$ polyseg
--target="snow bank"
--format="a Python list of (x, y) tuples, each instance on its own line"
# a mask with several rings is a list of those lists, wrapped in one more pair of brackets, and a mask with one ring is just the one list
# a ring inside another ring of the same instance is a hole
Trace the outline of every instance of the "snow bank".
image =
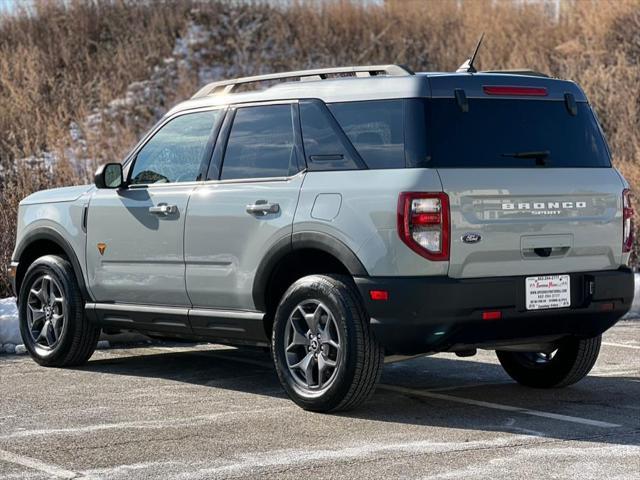
[(631, 309), (627, 316), (628, 317), (640, 317), (640, 274), (636, 272), (635, 277), (635, 290), (634, 297)]
[(18, 326), (18, 314), (15, 302), (15, 298), (7, 298), (5, 299), (0, 299), (0, 346), (4, 344), (10, 344), (14, 345), (22, 343)]
[[(15, 303), (15, 298), (0, 299), (0, 354), (22, 354), (26, 353), (19, 330), (18, 315), (17, 307)], [(146, 343), (150, 340), (144, 335), (132, 332), (125, 332), (113, 335), (102, 334), (97, 349), (109, 349), (112, 343), (120, 343), (124, 344), (139, 343)]]

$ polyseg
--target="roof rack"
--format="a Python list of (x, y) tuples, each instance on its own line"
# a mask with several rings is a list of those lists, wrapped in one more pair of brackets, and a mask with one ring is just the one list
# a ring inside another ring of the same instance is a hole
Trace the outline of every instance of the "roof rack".
[(523, 75), (529, 76), (533, 76), (544, 77), (549, 78), (549, 75), (539, 72), (531, 70), (523, 69), (517, 69), (513, 70), (505, 70), (483, 71), (479, 73), (500, 74)]
[(391, 76), (403, 76), (414, 75), (414, 72), (407, 67), (402, 65), (391, 64), (387, 65), (353, 66), (295, 71), (246, 77), (210, 83), (199, 90), (192, 98), (198, 98), (210, 95), (231, 93), (236, 86), (267, 81), (278, 80), (292, 80), (297, 79), (301, 81), (310, 80), (322, 80), (327, 78), (331, 75), (350, 74), (357, 77), (366, 77), (382, 75)]

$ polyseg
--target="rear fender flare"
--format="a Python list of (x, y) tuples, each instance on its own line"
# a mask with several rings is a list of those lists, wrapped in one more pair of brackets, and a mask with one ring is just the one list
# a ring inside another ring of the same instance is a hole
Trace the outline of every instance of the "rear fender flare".
[(268, 284), (272, 274), (278, 263), (288, 254), (297, 250), (310, 249), (319, 250), (331, 255), (343, 264), (353, 277), (368, 276), (368, 272), (356, 255), (345, 243), (332, 235), (320, 232), (304, 231), (280, 239), (271, 247), (257, 268), (254, 280), (252, 295), (255, 307), (259, 311), (266, 311), (266, 304), (265, 300)]

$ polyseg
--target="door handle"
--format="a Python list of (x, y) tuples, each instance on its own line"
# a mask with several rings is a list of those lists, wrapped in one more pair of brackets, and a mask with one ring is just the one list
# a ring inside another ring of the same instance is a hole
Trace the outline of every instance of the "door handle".
[(160, 204), (149, 208), (149, 213), (158, 215), (162, 215), (166, 216), (177, 213), (178, 209), (176, 205)]
[(254, 204), (250, 204), (246, 206), (246, 212), (252, 215), (256, 215), (261, 216), (269, 214), (274, 214), (280, 212), (280, 207), (278, 203), (269, 203), (265, 200), (259, 200)]

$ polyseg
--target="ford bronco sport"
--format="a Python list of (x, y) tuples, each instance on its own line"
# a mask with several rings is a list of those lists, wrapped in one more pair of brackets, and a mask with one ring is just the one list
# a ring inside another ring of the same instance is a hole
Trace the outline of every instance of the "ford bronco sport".
[[(301, 71), (211, 83), (169, 112), (120, 163), (108, 164), (97, 171), (94, 185), (51, 190), (33, 194), (20, 203), (16, 246), (11, 267), (19, 304), (21, 335), (33, 359), (43, 366), (79, 366), (91, 357), (101, 331), (135, 330), (157, 337), (270, 347), (282, 386), (293, 400), (307, 410), (332, 411), (355, 407), (373, 393), (385, 355), (409, 355), (447, 352), (471, 356), (478, 348), (494, 350), (507, 373), (521, 384), (536, 387), (563, 387), (584, 378), (597, 360), (602, 334), (629, 310), (633, 295), (633, 274), (627, 266), (632, 242), (632, 211), (627, 181), (611, 165), (610, 154), (597, 119), (577, 84), (528, 71), (508, 72), (414, 73), (404, 66), (388, 65)], [(246, 88), (268, 82), (261, 91)]]

